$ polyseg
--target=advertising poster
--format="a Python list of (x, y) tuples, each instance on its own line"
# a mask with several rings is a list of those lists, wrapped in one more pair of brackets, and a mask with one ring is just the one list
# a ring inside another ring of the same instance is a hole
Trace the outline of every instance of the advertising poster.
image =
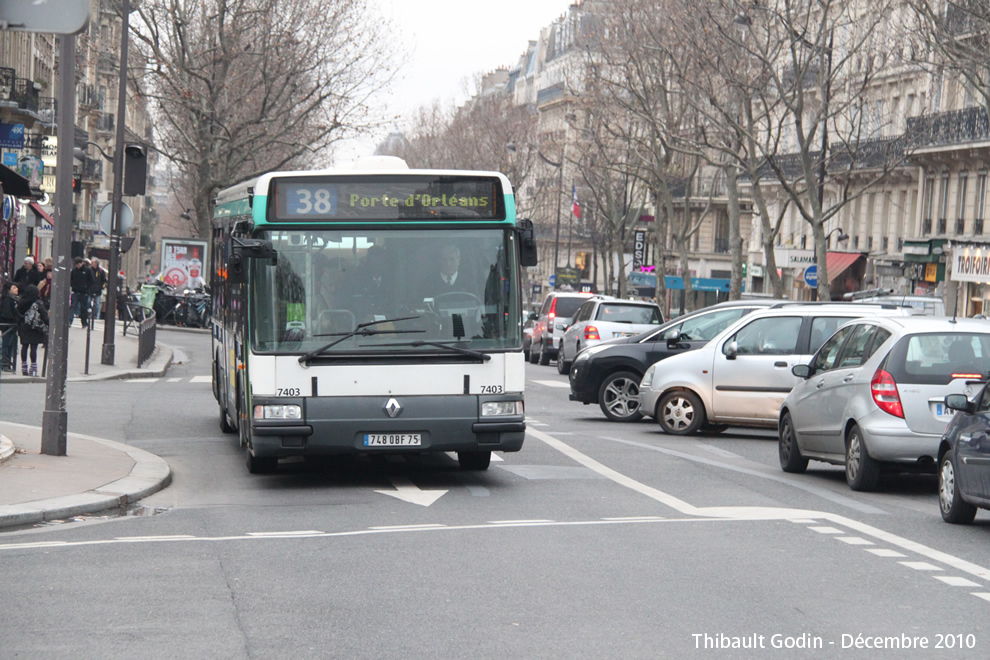
[(201, 287), (205, 285), (205, 270), (207, 242), (189, 239), (162, 239), (162, 246), (160, 271), (162, 280), (166, 283), (180, 289)]

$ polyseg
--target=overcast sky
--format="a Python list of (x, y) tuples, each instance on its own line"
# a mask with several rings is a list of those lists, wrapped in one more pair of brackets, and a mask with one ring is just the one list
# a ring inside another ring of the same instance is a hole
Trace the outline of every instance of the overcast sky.
[[(541, 29), (566, 12), (572, 0), (381, 0), (374, 0), (381, 12), (400, 32), (395, 35), (399, 46), (409, 55), (398, 75), (391, 98), (393, 102), (392, 112), (408, 115), (418, 107), (431, 104), (435, 99), (460, 103), (466, 99), (466, 87), (476, 74), (515, 64), (530, 40), (537, 40)], [(350, 161), (361, 152), (371, 153), (375, 145), (369, 143), (341, 151), (339, 161)]]

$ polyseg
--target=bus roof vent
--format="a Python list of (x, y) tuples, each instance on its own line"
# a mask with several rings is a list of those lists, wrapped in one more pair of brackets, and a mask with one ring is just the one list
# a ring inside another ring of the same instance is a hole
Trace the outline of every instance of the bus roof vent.
[(356, 159), (353, 164), (353, 169), (374, 170), (409, 170), (408, 164), (401, 158), (393, 156), (387, 156), (375, 155), (373, 156), (363, 156)]

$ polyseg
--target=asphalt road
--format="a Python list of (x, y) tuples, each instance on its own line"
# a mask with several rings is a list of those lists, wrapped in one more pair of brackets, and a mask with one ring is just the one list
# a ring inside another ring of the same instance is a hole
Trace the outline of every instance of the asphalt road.
[[(990, 648), (990, 511), (967, 528), (940, 521), (933, 477), (887, 479), (878, 493), (852, 493), (838, 469), (815, 464), (802, 476), (780, 472), (773, 433), (732, 429), (718, 436), (666, 437), (650, 422), (623, 425), (607, 422), (597, 408), (567, 401), (566, 379), (552, 367), (527, 366), (527, 440), (522, 452), (501, 456), (486, 473), (462, 473), (449, 455), (406, 460), (385, 458), (283, 463), (275, 476), (248, 475), (235, 437), (221, 434), (209, 380), (209, 335), (162, 331), (162, 340), (181, 348), (178, 363), (160, 380), (69, 384), (67, 400), (70, 430), (133, 444), (166, 458), (174, 473), (172, 486), (144, 501), (134, 516), (89, 519), (0, 534), (4, 623), (0, 628), (0, 656), (53, 658), (212, 657), (232, 658), (365, 657), (391, 658), (566, 657), (907, 657), (986, 658)], [(10, 421), (40, 425), (44, 387), (25, 385), (3, 392)]]

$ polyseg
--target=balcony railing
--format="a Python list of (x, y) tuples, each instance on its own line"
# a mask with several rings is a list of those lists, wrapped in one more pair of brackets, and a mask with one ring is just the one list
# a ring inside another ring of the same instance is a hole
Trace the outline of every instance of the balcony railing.
[(561, 84), (555, 84), (538, 91), (536, 104), (539, 106), (559, 99), (564, 96), (564, 90)]
[(97, 159), (87, 158), (86, 159), (81, 168), (80, 175), (83, 180), (96, 181), (101, 181), (103, 177), (103, 162)]
[(714, 238), (714, 252), (720, 254), (724, 254), (729, 252), (729, 242), (728, 238)]
[(52, 124), (56, 123), (58, 106), (56, 97), (39, 97), (38, 110), (37, 112), (41, 121), (48, 124)]
[(990, 125), (985, 107), (973, 107), (961, 110), (949, 111), (927, 116), (908, 118), (906, 135), (908, 146), (915, 148), (934, 146), (958, 144), (984, 140), (990, 137)]
[(99, 54), (97, 60), (97, 70), (102, 73), (114, 75), (116, 74), (119, 68), (117, 54), (105, 52)]
[(35, 86), (34, 81), (18, 77), (15, 81), (11, 99), (17, 102), (19, 108), (35, 112), (38, 110), (38, 105), (39, 93)]

